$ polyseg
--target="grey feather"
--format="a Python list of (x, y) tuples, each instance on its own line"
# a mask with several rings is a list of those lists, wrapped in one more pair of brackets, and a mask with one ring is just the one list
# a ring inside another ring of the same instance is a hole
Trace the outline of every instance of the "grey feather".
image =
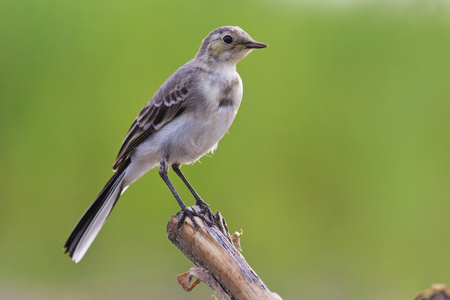
[[(191, 93), (190, 90), (196, 77), (197, 68), (192, 69), (188, 63), (176, 71), (158, 90), (152, 98), (144, 107), (138, 115), (129, 130), (122, 144), (113, 167), (114, 171), (118, 169), (122, 162), (128, 158), (133, 150), (137, 147), (152, 134), (170, 121), (185, 109), (186, 101)], [(178, 80), (173, 79), (178, 78)]]

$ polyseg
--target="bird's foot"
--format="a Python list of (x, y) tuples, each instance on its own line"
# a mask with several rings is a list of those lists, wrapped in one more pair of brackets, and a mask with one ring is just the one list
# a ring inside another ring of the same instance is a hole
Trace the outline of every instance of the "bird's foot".
[(200, 206), (201, 211), (197, 212), (187, 207), (182, 208), (181, 213), (181, 215), (177, 224), (176, 230), (178, 235), (179, 235), (179, 231), (187, 216), (191, 220), (193, 224), (197, 231), (199, 227), (197, 223), (194, 219), (194, 217), (198, 217), (199, 218), (206, 223), (210, 227), (214, 225), (215, 217), (210, 209), (208, 204), (206, 204), (202, 199), (201, 201), (197, 201), (196, 205)]
[(176, 230), (178, 237), (179, 235), (179, 227), (180, 229), (185, 220), (186, 216), (188, 216), (191, 220), (196, 229), (198, 230), (198, 225), (194, 219), (194, 216), (198, 216), (198, 214), (196, 212), (192, 211), (187, 207), (183, 207), (181, 211), (181, 215), (177, 223)]
[(207, 226), (212, 226), (215, 222), (215, 216), (211, 210), (208, 204), (201, 199), (198, 199), (195, 204), (201, 208), (201, 213), (204, 215), (208, 216), (209, 220), (201, 219), (203, 220), (209, 225)]

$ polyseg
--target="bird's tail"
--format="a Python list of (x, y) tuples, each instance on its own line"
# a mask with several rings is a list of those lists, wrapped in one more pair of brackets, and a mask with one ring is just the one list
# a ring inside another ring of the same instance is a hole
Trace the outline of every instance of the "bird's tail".
[(72, 232), (65, 245), (65, 253), (68, 253), (74, 262), (77, 263), (81, 260), (99, 232), (104, 223), (112, 210), (122, 192), (126, 187), (122, 186), (124, 177), (126, 173), (126, 167), (122, 167), (114, 174), (97, 197), (93, 203), (84, 214), (79, 221)]

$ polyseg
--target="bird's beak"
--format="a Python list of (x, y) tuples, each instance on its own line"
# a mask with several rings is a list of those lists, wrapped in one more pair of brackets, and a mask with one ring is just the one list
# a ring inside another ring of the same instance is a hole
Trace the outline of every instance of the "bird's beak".
[(254, 41), (249, 42), (244, 44), (235, 45), (238, 46), (244, 46), (246, 48), (264, 48), (268, 47), (268, 45)]

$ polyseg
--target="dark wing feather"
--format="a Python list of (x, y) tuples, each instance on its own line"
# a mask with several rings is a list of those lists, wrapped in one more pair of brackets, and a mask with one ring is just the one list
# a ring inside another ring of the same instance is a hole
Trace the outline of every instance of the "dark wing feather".
[[(190, 84), (189, 80), (184, 80), (177, 83), (169, 79), (161, 87), (150, 101), (142, 110), (134, 121), (125, 138), (119, 152), (113, 167), (114, 171), (118, 169), (122, 162), (128, 159), (132, 151), (151, 135), (173, 119), (185, 109), (185, 101), (189, 93)], [(170, 82), (173, 82), (172, 86), (169, 86)]]

